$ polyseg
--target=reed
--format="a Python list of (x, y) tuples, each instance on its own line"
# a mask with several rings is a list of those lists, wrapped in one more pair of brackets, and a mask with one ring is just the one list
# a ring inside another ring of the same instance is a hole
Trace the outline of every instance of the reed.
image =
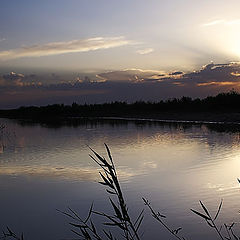
[(139, 233), (140, 227), (142, 223), (144, 218), (143, 211), (144, 210), (140, 211), (139, 215), (133, 220), (129, 213), (128, 209), (120, 184), (115, 166), (109, 149), (107, 145), (105, 144), (106, 149), (108, 157), (108, 160), (101, 156), (96, 152), (90, 148), (92, 154), (89, 155), (92, 160), (102, 169), (99, 173), (102, 180), (100, 184), (104, 185), (107, 189), (106, 190), (109, 195), (109, 202), (113, 209), (113, 214), (109, 214), (99, 211), (95, 211), (92, 204), (89, 210), (88, 216), (84, 220), (71, 209), (66, 212), (61, 212), (76, 221), (69, 224), (74, 227), (73, 232), (83, 239), (89, 239), (87, 240), (95, 239), (99, 240), (105, 238), (111, 240), (117, 239), (114, 232), (108, 229), (103, 229), (99, 232), (93, 221), (93, 215), (97, 215), (103, 217), (104, 225), (109, 227), (109, 226), (117, 228), (122, 236), (127, 240), (140, 240), (141, 236)]
[[(72, 229), (73, 232), (83, 239), (87, 240), (95, 239), (99, 240), (102, 239), (117, 240), (116, 233), (103, 228), (99, 231), (97, 231), (97, 227), (94, 225), (92, 217), (98, 215), (104, 218), (104, 221), (108, 219), (108, 222), (104, 222), (104, 226), (110, 226), (115, 227), (121, 230), (123, 239), (129, 240), (133, 240), (135, 239), (140, 240), (143, 235), (139, 233), (144, 218), (143, 209), (139, 214), (137, 218), (133, 221), (129, 213), (125, 199), (123, 195), (117, 173), (109, 147), (105, 144), (106, 152), (107, 150), (108, 160), (101, 156), (91, 148), (90, 149), (92, 153), (89, 157), (103, 170), (99, 172), (102, 180), (100, 183), (105, 186), (108, 194), (110, 195), (109, 202), (113, 209), (114, 214), (110, 215), (105, 213), (93, 210), (93, 203), (90, 208), (88, 215), (84, 221), (71, 209), (67, 212), (62, 212), (66, 215), (79, 223), (69, 223), (76, 229)], [(191, 209), (193, 213), (205, 220), (208, 226), (216, 232), (216, 237), (222, 240), (240, 240), (240, 237), (235, 234), (234, 229), (235, 223), (228, 225), (224, 223), (217, 226), (216, 221), (222, 208), (223, 201), (221, 200), (217, 211), (213, 217), (201, 200), (200, 205), (204, 213)], [(182, 227), (172, 228), (165, 220), (167, 217), (158, 211), (154, 210), (150, 203), (146, 198), (142, 198), (144, 204), (149, 210), (152, 216), (169, 234), (173, 238), (180, 240), (187, 240), (187, 238), (181, 235)]]
[[(99, 154), (91, 148), (89, 147), (92, 153), (88, 156), (102, 169), (99, 173), (101, 179), (100, 184), (106, 187), (106, 191), (109, 195), (109, 203), (112, 207), (113, 213), (111, 214), (95, 210), (92, 202), (87, 215), (84, 219), (76, 212), (69, 207), (66, 211), (56, 210), (58, 211), (71, 219), (69, 223), (72, 229), (71, 230), (79, 239), (88, 240), (104, 240), (102, 239), (111, 240), (125, 239), (128, 240), (141, 240), (143, 235), (140, 230), (144, 219), (144, 209), (140, 211), (137, 217), (133, 218), (131, 215), (126, 203), (126, 200), (122, 191), (119, 179), (118, 178), (117, 172), (109, 147), (105, 144), (107, 155), (107, 159)], [(223, 200), (221, 200), (216, 213), (213, 216), (201, 200), (200, 205), (202, 209), (202, 212), (192, 209), (190, 209), (193, 213), (202, 218), (210, 228), (214, 230), (218, 239), (225, 240), (240, 240), (240, 238), (234, 231), (235, 224), (234, 222), (229, 225), (224, 223), (219, 225), (215, 224), (222, 209)], [(182, 226), (175, 229), (168, 225), (165, 220), (167, 217), (158, 211), (154, 210), (150, 203), (147, 199), (142, 198), (144, 204), (150, 212), (152, 216), (169, 234), (173, 238), (180, 240), (189, 240), (181, 234)], [(20, 240), (24, 240), (24, 236), (23, 233), (19, 236), (8, 227), (7, 230), (2, 232), (0, 239), (6, 240), (11, 239)], [(94, 222), (94, 217), (99, 216), (102, 218), (104, 227), (99, 228)]]
[[(97, 215), (103, 217), (103, 224), (107, 227), (111, 226), (116, 228), (119, 230), (122, 237), (127, 240), (138, 240), (142, 239), (143, 234), (141, 234), (140, 228), (143, 222), (144, 218), (144, 209), (140, 211), (137, 217), (133, 220), (129, 212), (121, 187), (118, 177), (116, 168), (114, 164), (113, 159), (109, 147), (105, 144), (108, 159), (101, 156), (91, 148), (89, 147), (92, 153), (88, 156), (102, 169), (99, 173), (102, 180), (100, 184), (106, 187), (106, 192), (110, 195), (109, 202), (113, 210), (113, 214), (107, 214), (103, 212), (93, 210), (93, 203), (91, 206), (88, 214), (86, 218), (82, 219), (76, 212), (69, 208), (68, 211), (64, 212), (60, 211), (60, 212), (69, 217), (75, 222), (68, 223), (73, 227), (72, 232), (73, 232), (82, 239), (88, 240), (95, 239), (99, 240), (104, 239), (113, 240), (118, 239), (115, 229), (113, 232), (107, 228), (106, 229), (102, 228), (99, 232), (95, 225), (93, 219), (94, 215)], [(144, 198), (143, 197), (143, 201), (150, 211), (154, 219), (156, 219), (171, 235), (180, 240), (186, 240), (186, 238), (180, 236), (179, 234), (182, 228), (172, 229), (164, 220), (166, 216), (154, 210), (151, 206), (149, 201)]]
[(235, 222), (234, 222), (229, 225), (225, 224), (227, 223), (220, 224), (220, 226), (217, 226), (216, 221), (218, 217), (222, 207), (223, 200), (221, 200), (220, 204), (219, 204), (217, 212), (214, 214), (214, 218), (208, 209), (203, 203), (202, 201), (198, 201), (200, 202), (201, 209), (202, 207), (203, 212), (201, 212), (191, 209), (191, 211), (203, 219), (204, 219), (208, 226), (213, 229), (216, 233), (218, 237), (218, 239), (225, 240), (239, 240), (240, 238), (235, 232), (234, 230)]
[(7, 239), (11, 239), (14, 240), (12, 239), (19, 240), (24, 240), (24, 235), (23, 233), (19, 236), (8, 227), (5, 228), (8, 229), (4, 231), (3, 229), (2, 233), (2, 237), (0, 237), (0, 239), (7, 240)]

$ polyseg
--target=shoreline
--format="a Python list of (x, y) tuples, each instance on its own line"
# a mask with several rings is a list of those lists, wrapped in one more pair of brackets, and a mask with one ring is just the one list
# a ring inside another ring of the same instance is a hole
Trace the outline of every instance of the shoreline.
[(180, 120), (174, 119), (176, 120), (170, 119), (161, 119), (147, 118), (143, 118), (119, 117), (94, 117), (88, 119), (94, 119), (99, 120), (97, 119), (104, 120), (116, 120), (133, 121), (138, 121), (153, 122), (170, 123), (182, 123), (199, 124), (218, 124), (239, 125), (240, 127), (240, 122), (232, 122), (214, 121), (194, 120)]
[(211, 113), (207, 112), (195, 113), (197, 112), (192, 113), (166, 112), (167, 113), (153, 114), (137, 114), (121, 116), (117, 115), (95, 116), (94, 115), (88, 116), (51, 116), (43, 117), (35, 116), (37, 117), (31, 116), (13, 116), (3, 115), (2, 117), (0, 113), (0, 118), (13, 119), (21, 121), (29, 122), (50, 123), (60, 123), (83, 120), (98, 120), (109, 121), (107, 120), (114, 121), (137, 121), (147, 122), (170, 123), (203, 124), (233, 125), (240, 126), (240, 113)]

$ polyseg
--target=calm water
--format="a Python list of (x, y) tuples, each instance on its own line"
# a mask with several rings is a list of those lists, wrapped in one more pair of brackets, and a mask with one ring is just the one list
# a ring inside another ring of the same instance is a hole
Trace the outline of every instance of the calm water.
[[(51, 126), (22, 123), (12, 120), (0, 119), (0, 122), (7, 126), (1, 139), (0, 154), (0, 230), (8, 226), (18, 232), (23, 231), (27, 239), (41, 240), (70, 239), (76, 236), (70, 232), (69, 219), (57, 212), (56, 209), (66, 210), (69, 205), (84, 217), (93, 199), (96, 210), (111, 212), (108, 202), (108, 197), (103, 186), (99, 185), (98, 169), (88, 156), (89, 152), (87, 144), (103, 155), (106, 155), (103, 143), (107, 143), (111, 149), (118, 171), (124, 193), (132, 216), (134, 216), (145, 207), (140, 197), (148, 198), (155, 209), (166, 215), (168, 223), (172, 226), (184, 228), (180, 233), (189, 239), (195, 240), (206, 239), (218, 239), (201, 218), (191, 213), (190, 208), (200, 210), (198, 201), (202, 200), (214, 214), (217, 209), (219, 202), (223, 198), (223, 208), (219, 217), (219, 222), (231, 223), (232, 221), (237, 222), (235, 229), (239, 229), (240, 189), (236, 179), (240, 176), (240, 140), (238, 131), (227, 131), (223, 125), (220, 130), (214, 126), (198, 125), (165, 124), (137, 122), (86, 122), (78, 125), (66, 126)], [(145, 209), (145, 220), (141, 229), (144, 233), (144, 239), (172, 239), (170, 235), (152, 219), (147, 209)]]

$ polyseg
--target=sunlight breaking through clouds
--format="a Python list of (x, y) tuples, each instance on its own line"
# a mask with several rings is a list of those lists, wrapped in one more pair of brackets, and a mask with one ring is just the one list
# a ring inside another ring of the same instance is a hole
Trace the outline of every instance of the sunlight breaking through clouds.
[(100, 37), (85, 39), (76, 40), (61, 42), (53, 42), (42, 45), (35, 45), (2, 51), (0, 51), (0, 60), (13, 59), (25, 57), (37, 57), (62, 54), (70, 53), (85, 52), (97, 50), (102, 49), (106, 49), (113, 48), (133, 44), (133, 42), (124, 38), (126, 37), (121, 36), (119, 37), (107, 37), (109, 38)]

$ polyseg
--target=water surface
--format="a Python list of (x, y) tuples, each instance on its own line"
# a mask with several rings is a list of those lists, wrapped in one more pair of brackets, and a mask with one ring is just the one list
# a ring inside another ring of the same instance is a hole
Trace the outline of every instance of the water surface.
[[(43, 240), (70, 239), (75, 236), (70, 232), (69, 219), (60, 214), (56, 209), (65, 210), (69, 206), (79, 212), (81, 216), (85, 216), (93, 199), (95, 208), (102, 211), (111, 212), (106, 191), (99, 183), (98, 168), (88, 155), (90, 146), (99, 153), (105, 156), (104, 142), (109, 145), (116, 165), (121, 183), (131, 214), (134, 216), (145, 207), (141, 198), (146, 197), (155, 209), (166, 215), (168, 223), (175, 228), (182, 227), (181, 234), (189, 239), (217, 239), (213, 231), (208, 227), (204, 221), (191, 212), (190, 207), (200, 211), (199, 200), (203, 201), (214, 214), (222, 198), (224, 202), (219, 218), (219, 222), (231, 223), (233, 221), (237, 222), (235, 229), (239, 228), (239, 221), (240, 197), (239, 186), (236, 179), (240, 176), (240, 160), (239, 131), (234, 128), (230, 131), (225, 125), (220, 126), (201, 124), (173, 124), (138, 121), (86, 121), (68, 125), (52, 125), (27, 123), (14, 120), (0, 119), (6, 127), (0, 141), (0, 230), (8, 226), (18, 232), (24, 231), (27, 239)], [(145, 209), (145, 219), (141, 231), (145, 233), (143, 239), (171, 239), (170, 235), (152, 219), (147, 209)], [(97, 225), (102, 220), (96, 219)]]

